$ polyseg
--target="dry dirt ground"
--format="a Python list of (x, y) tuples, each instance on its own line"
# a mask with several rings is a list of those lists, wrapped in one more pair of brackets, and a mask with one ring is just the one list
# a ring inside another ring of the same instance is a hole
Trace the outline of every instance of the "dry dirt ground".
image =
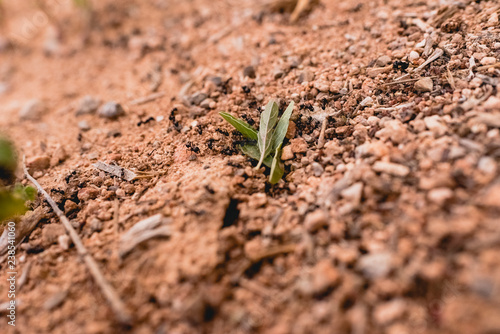
[[(67, 0), (46, 0), (44, 12), (29, 1), (4, 1), (0, 31), (0, 128), (26, 156), (32, 174), (64, 210), (104, 274), (134, 316), (131, 325), (120, 325), (47, 202), (40, 199), (31, 204), (34, 212), (18, 222), (18, 230), (31, 219), (39, 223), (18, 248), (18, 270), (26, 279), (18, 291), (17, 327), (8, 327), (5, 309), (1, 310), (0, 333), (383, 333), (500, 333), (500, 89), (500, 50), (499, 5), (497, 1), (323, 0), (291, 24), (289, 7), (272, 1), (93, 1), (93, 16)], [(268, 170), (254, 171), (255, 162), (241, 154), (237, 146), (243, 140), (217, 113), (224, 110), (257, 125), (262, 108), (272, 97), (280, 100), (281, 112), (291, 99), (296, 102), (283, 156), (287, 173), (275, 187), (266, 183)], [(126, 234), (137, 222), (161, 213), (160, 227), (169, 233), (144, 241), (125, 254)], [(149, 173), (150, 177), (129, 182), (92, 167), (98, 161)], [(7, 301), (6, 267), (1, 263), (0, 303)], [(150, 102), (133, 101), (157, 93)], [(124, 108), (112, 104), (96, 111), (113, 100)]]

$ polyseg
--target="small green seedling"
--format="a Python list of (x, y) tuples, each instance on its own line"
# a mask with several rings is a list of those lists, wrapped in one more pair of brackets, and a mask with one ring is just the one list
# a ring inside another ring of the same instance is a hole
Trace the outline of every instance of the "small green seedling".
[(17, 167), (17, 163), (15, 151), (13, 146), (7, 139), (0, 138), (0, 224), (6, 220), (15, 216), (24, 214), (27, 210), (25, 204), (27, 201), (34, 200), (36, 196), (36, 190), (32, 187), (20, 185), (13, 185), (15, 177), (15, 171)]
[(219, 113), (222, 117), (240, 132), (244, 136), (257, 143), (246, 144), (239, 146), (243, 153), (258, 161), (256, 169), (259, 169), (263, 164), (267, 166), (271, 169), (269, 180), (271, 184), (277, 183), (282, 177), (284, 173), (283, 164), (281, 161), (281, 148), (288, 129), (289, 121), (293, 110), (294, 102), (292, 101), (278, 121), (278, 114), (279, 108), (277, 103), (272, 99), (266, 106), (261, 115), (259, 130), (257, 132), (254, 128), (244, 121), (224, 112)]

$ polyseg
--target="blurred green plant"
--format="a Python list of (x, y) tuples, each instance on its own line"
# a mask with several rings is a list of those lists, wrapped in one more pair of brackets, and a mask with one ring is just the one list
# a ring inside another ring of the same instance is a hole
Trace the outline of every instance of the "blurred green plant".
[(3, 138), (0, 138), (0, 223), (2, 223), (6, 220), (13, 217), (24, 214), (28, 209), (25, 202), (34, 200), (36, 196), (36, 191), (33, 187), (20, 185), (21, 184), (14, 185), (15, 173), (17, 166), (17, 156), (15, 152), (15, 149), (11, 142)]
[(90, 9), (91, 5), (89, 0), (73, 0), (74, 4), (78, 7), (84, 9)]

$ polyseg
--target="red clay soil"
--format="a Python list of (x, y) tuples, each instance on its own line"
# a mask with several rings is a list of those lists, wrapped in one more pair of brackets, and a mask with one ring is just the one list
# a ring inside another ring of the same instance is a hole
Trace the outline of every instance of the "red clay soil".
[[(68, 0), (44, 1), (43, 11), (32, 2), (4, 1), (0, 29), (0, 129), (26, 156), (31, 173), (64, 210), (89, 251), (134, 318), (128, 326), (119, 323), (53, 211), (41, 197), (30, 205), (36, 211), (17, 221), (18, 235), (30, 221), (38, 224), (17, 249), (19, 279), (25, 272), (23, 285), (18, 287), (16, 328), (9, 326), (5, 306), (8, 288), (6, 262), (0, 263), (0, 333), (354, 333), (500, 333), (500, 65), (499, 5), (497, 1), (420, 1), (398, 0), (320, 1), (291, 23), (294, 1), (93, 1), (91, 15)], [(286, 173), (282, 181), (273, 186), (267, 183), (269, 169), (254, 170), (256, 162), (240, 153), (241, 136), (217, 114), (225, 110), (257, 127), (262, 108), (272, 97), (279, 100), (281, 113), (292, 99), (296, 104), (283, 152)], [(140, 233), (165, 229), (170, 232), (144, 241), (124, 253), (134, 224), (160, 213), (159, 225)], [(94, 168), (97, 161), (147, 173), (148, 177), (129, 181)], [(20, 171), (18, 181), (29, 184)]]

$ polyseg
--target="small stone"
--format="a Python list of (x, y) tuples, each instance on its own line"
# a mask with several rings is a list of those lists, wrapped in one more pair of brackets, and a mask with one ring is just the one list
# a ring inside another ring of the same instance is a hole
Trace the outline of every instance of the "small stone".
[(386, 325), (393, 322), (398, 319), (402, 317), (406, 309), (406, 305), (403, 299), (396, 299), (394, 300), (377, 305), (374, 311), (373, 315), (376, 322), (380, 325)]
[(291, 151), (294, 153), (304, 153), (307, 151), (308, 147), (307, 143), (306, 142), (303, 138), (294, 138), (296, 139), (292, 139), (290, 142)]
[(314, 73), (306, 69), (307, 70), (302, 71), (299, 76), (298, 81), (298, 83), (309, 82), (313, 81), (314, 79)]
[(80, 201), (87, 201), (91, 199), (96, 199), (99, 194), (99, 190), (95, 188), (89, 187), (84, 188), (80, 189), (77, 196)]
[(58, 146), (52, 155), (50, 162), (51, 167), (52, 166), (56, 166), (65, 161), (68, 157), (68, 155), (65, 150), (63, 146)]
[(340, 275), (337, 269), (333, 266), (331, 261), (327, 259), (323, 259), (318, 262), (314, 267), (311, 272), (312, 276), (312, 292), (315, 296), (326, 292), (331, 288), (336, 286), (340, 281)]
[(118, 198), (124, 198), (126, 195), (125, 191), (122, 189), (120, 188), (116, 190), (115, 193)]
[(375, 133), (375, 137), (385, 140), (390, 139), (393, 143), (398, 144), (402, 142), (406, 139), (408, 139), (408, 134), (406, 129), (404, 125), (398, 120), (389, 120), (383, 123), (383, 128)]
[(44, 302), (43, 306), (44, 310), (49, 311), (55, 309), (63, 304), (66, 299), (68, 295), (68, 293), (65, 289), (64, 291), (60, 291), (51, 296)]
[(373, 104), (373, 98), (372, 98), (369, 96), (365, 98), (360, 102), (360, 105), (361, 107), (368, 106)]
[(282, 68), (278, 66), (279, 67), (275, 67), (273, 73), (273, 77), (274, 79), (278, 79), (282, 77), (283, 77), (284, 73), (283, 69)]
[(484, 66), (486, 66), (495, 64), (497, 62), (495, 57), (485, 57), (479, 62)]
[(205, 100), (208, 98), (208, 95), (204, 93), (200, 92), (196, 92), (191, 96), (189, 100), (192, 105), (199, 105)]
[(44, 155), (45, 156), (37, 156), (31, 159), (27, 162), (27, 166), (31, 174), (32, 173), (38, 171), (42, 172), (50, 167), (50, 159), (49, 157)]
[(91, 129), (91, 127), (87, 121), (83, 120), (79, 122), (78, 123), (78, 128), (83, 131), (85, 132)]
[(359, 146), (355, 149), (356, 155), (357, 157), (373, 156), (377, 157), (377, 158), (385, 156), (389, 153), (389, 148), (381, 141), (374, 141), (372, 142), (367, 142)]
[(308, 214), (307, 215), (304, 222), (304, 226), (308, 232), (315, 232), (324, 227), (328, 225), (328, 218), (324, 211), (320, 209), (317, 210)]
[(64, 205), (64, 211), (67, 215), (77, 210), (78, 210), (78, 205), (74, 202), (70, 200), (66, 200), (65, 204)]
[(100, 100), (91, 96), (88, 95), (83, 97), (80, 101), (75, 113), (77, 116), (82, 115), (95, 113), (95, 112), (98, 108), (101, 102)]
[(497, 163), (496, 163), (494, 158), (488, 156), (484, 156), (479, 159), (477, 168), (484, 173), (489, 175), (493, 175), (496, 173), (497, 169)]
[(66, 234), (61, 234), (63, 235), (59, 235), (58, 239), (58, 243), (62, 250), (68, 250), (70, 246), (70, 237)]
[(376, 66), (380, 67), (384, 67), (390, 64), (392, 60), (391, 57), (387, 56), (388, 55), (384, 55), (380, 57), (376, 60)]
[(441, 206), (442, 205), (447, 201), (452, 198), (454, 194), (452, 190), (448, 188), (444, 188), (442, 187), (440, 188), (436, 188), (429, 191), (427, 195), (428, 200), (431, 202)]
[(314, 176), (319, 177), (323, 174), (324, 170), (323, 166), (317, 162), (313, 162), (311, 165), (311, 169), (313, 172)]
[(332, 141), (328, 141), (324, 146), (324, 152), (326, 156), (330, 158), (336, 155), (341, 154), (344, 152), (344, 147), (341, 145), (335, 140), (330, 140)]
[(136, 187), (132, 184), (127, 184), (123, 186), (123, 190), (124, 190), (126, 194), (130, 195), (134, 193), (136, 189), (134, 188)]
[(283, 161), (290, 160), (294, 158), (294, 153), (292, 152), (291, 145), (288, 145), (283, 148), (281, 158)]
[(330, 86), (327, 82), (323, 81), (318, 81), (314, 82), (314, 88), (321, 92), (329, 92)]
[(474, 117), (474, 120), (479, 123), (482, 123), (490, 127), (500, 128), (500, 113), (494, 113), (480, 112), (476, 114), (476, 117)]
[(296, 126), (295, 122), (291, 121), (290, 120), (288, 127), (287, 132), (285, 136), (288, 139), (293, 139), (295, 137), (296, 131)]
[(19, 112), (19, 118), (22, 120), (39, 120), (45, 112), (46, 108), (45, 104), (41, 101), (37, 99), (34, 99), (29, 101), (23, 106)]
[(424, 92), (431, 92), (433, 89), (433, 82), (431, 78), (423, 78), (414, 83), (414, 87), (417, 91)]
[(419, 56), (418, 52), (414, 51), (411, 51), (408, 57), (408, 60), (411, 62), (413, 62), (419, 59), (420, 56)]
[(101, 117), (109, 119), (115, 119), (125, 114), (123, 107), (118, 103), (113, 101), (105, 104), (99, 109), (98, 114)]
[(373, 166), (373, 170), (377, 172), (382, 172), (395, 176), (403, 177), (407, 176), (410, 172), (410, 169), (406, 166), (399, 164), (388, 162), (376, 161)]
[(500, 209), (500, 183), (496, 183), (488, 187), (482, 195), (478, 197), (477, 203), (482, 206), (491, 207), (493, 208)]
[(360, 204), (362, 196), (363, 188), (363, 184), (362, 182), (358, 182), (340, 192), (341, 196), (352, 204), (356, 206)]
[(373, 279), (385, 277), (390, 271), (392, 267), (392, 257), (391, 253), (385, 252), (376, 253), (364, 255), (360, 258), (357, 265), (358, 269), (362, 271), (364, 276), (370, 279)]
[(254, 67), (252, 66), (246, 66), (243, 71), (243, 75), (244, 77), (248, 77), (253, 79), (256, 78), (256, 72)]
[(478, 77), (474, 77), (469, 83), (469, 86), (472, 88), (478, 88), (483, 84), (483, 80), (482, 79)]
[(491, 96), (484, 102), (483, 107), (487, 110), (500, 111), (500, 98), (499, 98), (495, 96)]
[(204, 100), (203, 100), (200, 105), (200, 107), (207, 109), (209, 109), (214, 105), (215, 101), (209, 98), (208, 98)]
[(89, 224), (91, 232), (91, 233), (98, 232), (102, 231), (103, 227), (103, 222), (100, 220), (94, 217), (93, 219), (92, 217), (90, 224)]
[(341, 89), (344, 87), (344, 86), (343, 82), (339, 81), (333, 81), (330, 85), (330, 92), (334, 94), (339, 94)]
[(498, 26), (499, 21), (499, 17), (497, 13), (492, 13), (489, 18), (487, 24), (488, 27), (494, 27)]
[(65, 234), (65, 230), (63, 226), (59, 224), (48, 224), (43, 227), (42, 232), (42, 243), (45, 247), (49, 246), (58, 241), (58, 237), (63, 234)]
[(254, 209), (256, 209), (265, 205), (266, 203), (267, 205), (267, 198), (266, 194), (262, 193), (256, 193), (252, 195), (251, 195), (249, 199), (248, 204), (249, 208)]
[(445, 134), (448, 130), (446, 126), (441, 122), (441, 118), (437, 115), (432, 115), (434, 116), (425, 117), (424, 120), (425, 125), (429, 130), (433, 132), (436, 137), (439, 137)]

